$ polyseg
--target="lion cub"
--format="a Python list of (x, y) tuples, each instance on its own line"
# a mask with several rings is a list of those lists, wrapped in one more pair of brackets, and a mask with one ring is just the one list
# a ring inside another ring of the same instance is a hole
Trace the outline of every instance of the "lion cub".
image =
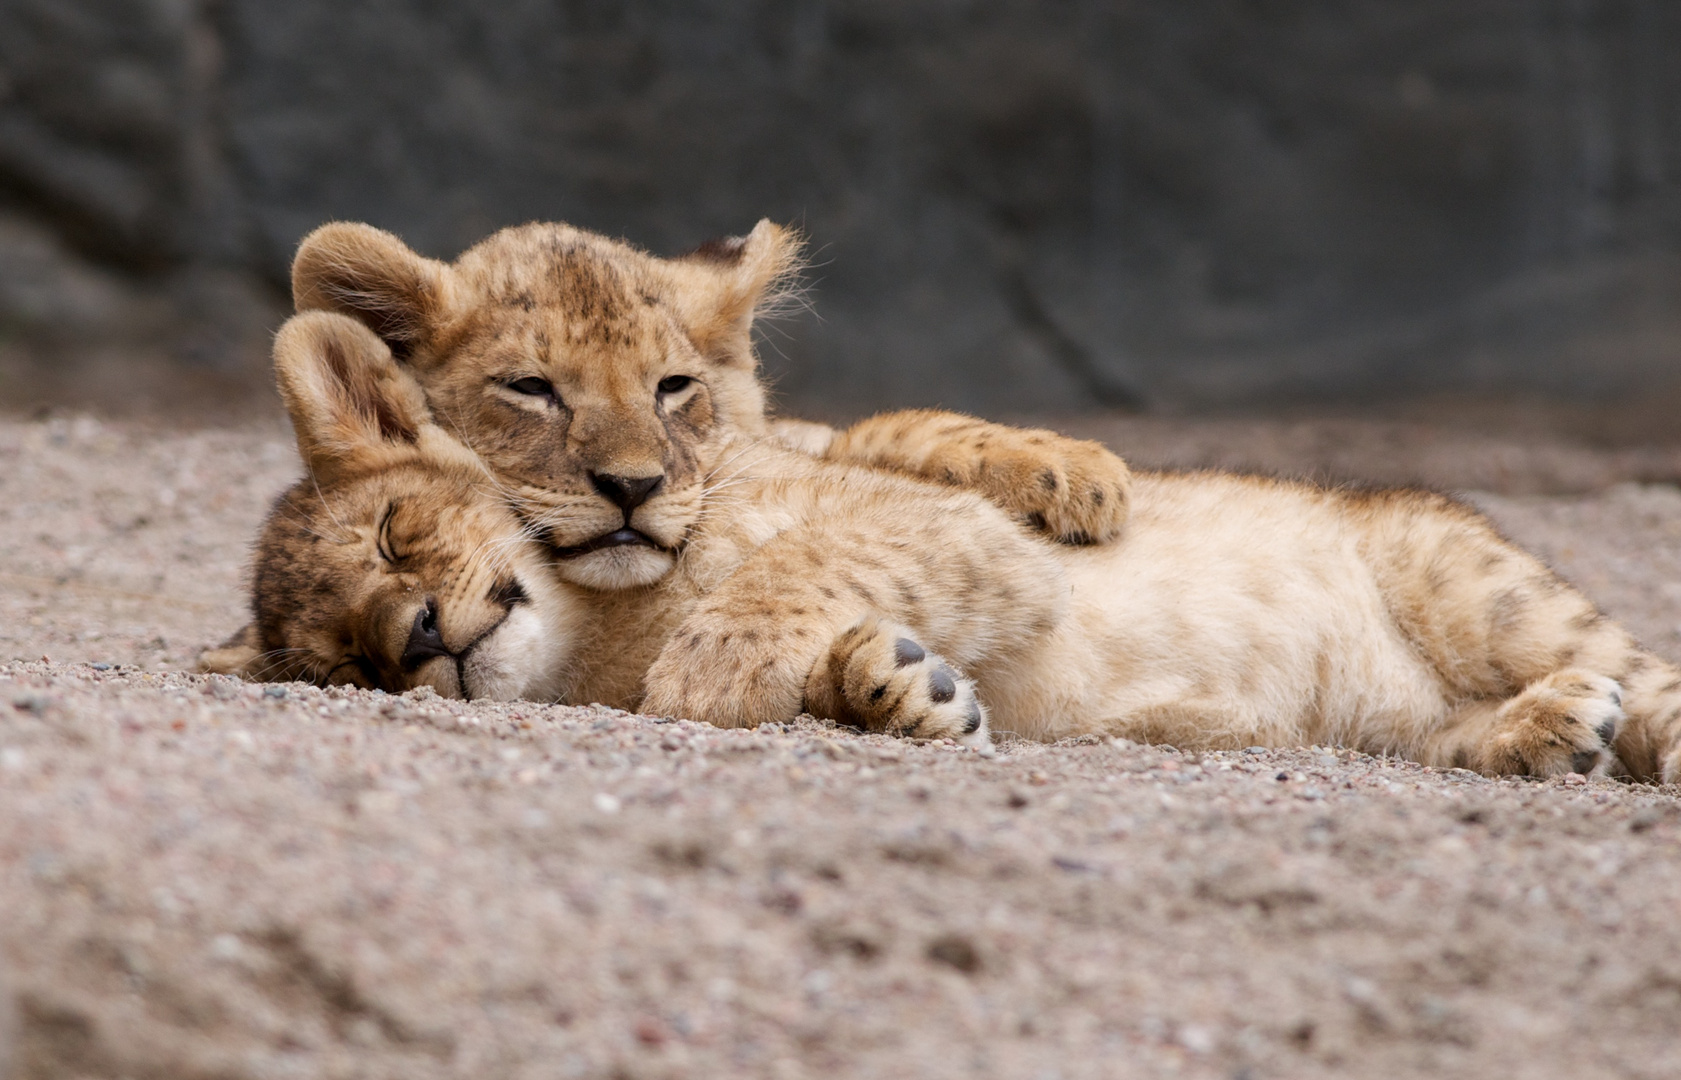
[(1200, 749), (1327, 742), (1495, 774), (1623, 771), (1637, 778), (1677, 779), (1681, 671), (1649, 654), (1533, 558), (1505, 542), (1471, 509), (1418, 492), (1352, 493), (1215, 473), (1135, 476), (1131, 524), (1122, 540), (1105, 547), (1068, 547), (1033, 536), (974, 494), (811, 459), (762, 441), (727, 443), (704, 462), (695, 530), (674, 572), (653, 589), (601, 595), (565, 583), (475, 456), (430, 422), (422, 396), (382, 344), (358, 324), (332, 315), (295, 318), (278, 338), (276, 364), (306, 459), (321, 482), (292, 490), (266, 523), (257, 558), (254, 626), (244, 641), (206, 657), (208, 668), (404, 689), (426, 683), (449, 695), (597, 701), (735, 726), (790, 719), (803, 710), (871, 730), (983, 740), (991, 727), (1045, 740), (1094, 731)]
[(820, 425), (769, 421), (750, 334), (755, 316), (774, 304), (798, 268), (800, 240), (790, 231), (763, 220), (748, 236), (711, 243), (685, 258), (663, 259), (602, 236), (561, 224), (537, 223), (499, 231), (449, 264), (421, 257), (388, 233), (360, 224), (329, 223), (303, 239), (293, 264), (293, 290), (297, 311), (326, 310), (351, 316), (368, 326), (418, 379), (432, 411), (518, 495), (518, 511), (557, 552), (556, 572), (575, 583), (606, 590), (646, 586), (670, 571), (703, 503), (704, 466), (730, 441), (776, 433), (830, 459), (885, 466), (980, 491), (1029, 525), (1069, 543), (1103, 543), (1117, 535), (1126, 517), (1126, 468), (1101, 446), (935, 412), (886, 413), (838, 436)]

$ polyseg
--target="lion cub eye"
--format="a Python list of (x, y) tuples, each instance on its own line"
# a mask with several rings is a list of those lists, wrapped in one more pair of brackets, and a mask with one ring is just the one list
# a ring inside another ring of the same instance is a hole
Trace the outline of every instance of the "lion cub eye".
[(657, 385), (657, 391), (663, 395), (675, 394), (685, 389), (693, 383), (693, 377), (681, 375), (664, 377)]
[(536, 377), (524, 377), (505, 384), (507, 388), (523, 395), (558, 400), (558, 396), (549, 381)]
[(395, 565), (402, 557), (396, 552), (391, 535), (392, 520), (397, 508), (397, 503), (391, 503), (386, 509), (381, 519), (377, 532), (376, 546), (382, 558), (389, 564)]

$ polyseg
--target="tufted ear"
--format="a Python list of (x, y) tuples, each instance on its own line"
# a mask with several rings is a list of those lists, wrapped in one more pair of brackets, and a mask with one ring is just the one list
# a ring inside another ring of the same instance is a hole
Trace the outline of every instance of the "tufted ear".
[(415, 445), (430, 419), (423, 392), (411, 373), (396, 362), (387, 346), (365, 325), (347, 316), (326, 312), (308, 312), (289, 319), (276, 337), (274, 359), (278, 387), (293, 424), (303, 458), (318, 479), (350, 466), (376, 466), (390, 457), (390, 451)]
[(752, 367), (755, 363), (751, 347), (751, 330), (754, 319), (768, 312), (800, 270), (803, 241), (797, 232), (764, 219), (747, 235), (710, 241), (690, 254), (667, 262), (672, 284), (672, 301), (697, 348), (704, 354), (723, 363)]
[(450, 270), (445, 263), (419, 256), (394, 235), (365, 224), (336, 222), (319, 227), (302, 240), (292, 266), (293, 299), (296, 311), (324, 310), (349, 315), (361, 321), (383, 340), (398, 359), (405, 359), (428, 340), (445, 318)]

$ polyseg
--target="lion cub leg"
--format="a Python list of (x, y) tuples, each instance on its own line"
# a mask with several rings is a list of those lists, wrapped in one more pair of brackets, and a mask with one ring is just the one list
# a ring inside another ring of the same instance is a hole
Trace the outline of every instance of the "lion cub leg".
[(806, 683), (805, 708), (814, 715), (863, 730), (926, 739), (951, 737), (977, 746), (988, 742), (986, 711), (976, 696), (975, 685), (943, 658), (925, 648), (908, 628), (871, 614), (840, 634), (814, 667)]
[(821, 452), (829, 460), (866, 464), (908, 473), (927, 480), (976, 491), (1032, 529), (1069, 544), (1105, 544), (1120, 535), (1130, 510), (1131, 475), (1123, 460), (1098, 443), (1070, 438), (1048, 430), (1016, 428), (939, 410), (907, 410), (876, 415), (832, 436)]
[(1620, 686), (1608, 677), (1579, 669), (1564, 669), (1537, 680), (1507, 700), (1478, 702), (1464, 707), (1446, 728), (1433, 737), (1423, 756), (1427, 763), (1470, 768), (1486, 775), (1521, 775), (1541, 777), (1573, 773), (1600, 777), (1621, 771), (1612, 746), (1625, 719)]

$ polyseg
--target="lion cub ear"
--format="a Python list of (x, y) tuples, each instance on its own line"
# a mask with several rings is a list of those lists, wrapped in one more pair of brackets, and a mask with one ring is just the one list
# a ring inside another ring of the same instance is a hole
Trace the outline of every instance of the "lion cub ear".
[(750, 367), (755, 363), (750, 344), (753, 319), (773, 304), (801, 267), (802, 238), (795, 232), (764, 218), (748, 235), (710, 241), (686, 256), (668, 261), (672, 279), (672, 301), (697, 348), (705, 355), (724, 362)]
[(199, 656), (197, 667), (200, 673), (230, 675), (243, 678), (253, 675), (252, 665), (264, 654), (259, 633), (255, 623), (247, 625), (216, 648), (206, 649)]
[(365, 224), (336, 222), (319, 227), (302, 240), (292, 266), (293, 299), (296, 311), (322, 310), (339, 312), (359, 319), (384, 341), (398, 359), (405, 359), (428, 340), (445, 315), (449, 269), (445, 263), (419, 256), (394, 235)]
[(397, 363), (385, 343), (363, 324), (342, 314), (311, 312), (290, 318), (277, 335), (273, 354), (277, 383), (297, 436), (300, 453), (318, 478), (350, 465), (377, 466), (390, 449), (416, 444), (430, 418), (423, 392), (411, 373)]

